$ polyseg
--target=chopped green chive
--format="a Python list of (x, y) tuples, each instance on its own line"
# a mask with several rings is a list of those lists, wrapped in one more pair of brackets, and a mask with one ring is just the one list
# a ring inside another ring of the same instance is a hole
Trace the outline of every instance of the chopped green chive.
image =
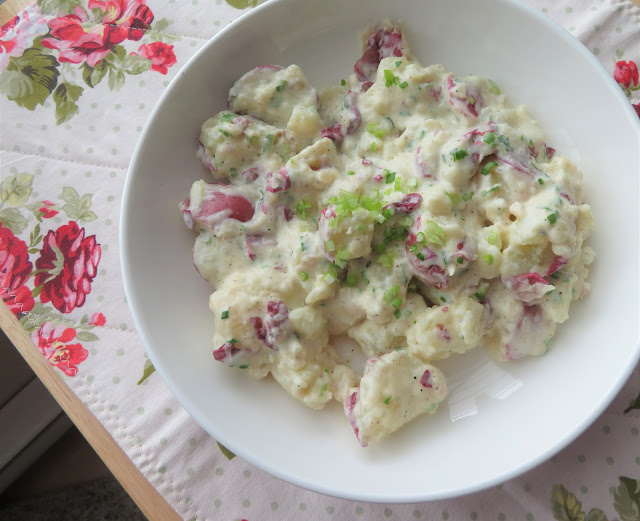
[(354, 287), (357, 285), (358, 279), (357, 275), (354, 273), (349, 272), (346, 278), (346, 285), (349, 287)]
[(445, 194), (450, 200), (453, 207), (455, 207), (458, 203), (460, 199), (460, 198), (459, 194), (455, 193), (451, 193), (446, 190), (443, 190)]
[(399, 308), (402, 304), (402, 299), (398, 298), (395, 298), (391, 303), (394, 308)]
[(425, 230), (426, 236), (429, 243), (431, 243), (443, 246), (446, 245), (446, 236), (444, 231), (438, 224), (433, 221), (426, 221)]
[(538, 178), (537, 181), (539, 185), (543, 185), (544, 184), (544, 180), (542, 178)]
[(385, 133), (383, 129), (378, 129), (373, 132), (373, 135), (374, 133), (375, 137), (380, 138), (380, 139), (384, 137)]
[(467, 193), (463, 195), (463, 201), (468, 202), (473, 198), (474, 193), (473, 191), (468, 193)]
[(492, 265), (493, 261), (493, 257), (491, 254), (487, 254), (482, 257), (485, 260), (489, 266)]
[(350, 256), (349, 252), (345, 250), (338, 250), (336, 254), (336, 265), (337, 265), (341, 268), (345, 267), (348, 260), (349, 260)]
[(221, 313), (221, 317), (219, 317), (223, 320), (228, 318), (229, 316), (229, 310), (226, 310)]
[(384, 401), (385, 404), (389, 404), (390, 400), (391, 400), (392, 396), (388, 396)]
[(347, 176), (348, 175), (350, 176), (355, 175), (355, 171), (351, 170), (347, 172)]
[(398, 88), (404, 89), (408, 86), (408, 82), (406, 81), (404, 81), (398, 85), (400, 87)]
[(221, 117), (221, 121), (224, 122), (231, 122), (233, 117), (234, 117), (234, 114), (225, 114)]
[(285, 80), (283, 80), (280, 85), (276, 86), (276, 91), (280, 92), (281, 91), (285, 89), (288, 84), (289, 83)]
[(494, 168), (497, 166), (498, 166), (496, 162), (487, 162), (489, 163), (485, 164), (481, 171), (482, 175), (488, 175), (492, 170)]
[(229, 169), (230, 176), (233, 178), (237, 177), (237, 169), (234, 167), (233, 167)]
[(503, 135), (501, 135), (498, 137), (498, 141), (508, 147), (510, 146), (509, 139), (509, 138)]
[(326, 392), (328, 388), (328, 384), (326, 382), (322, 387), (320, 391), (320, 396), (323, 396), (325, 392)]
[(393, 314), (396, 319), (399, 319), (401, 315), (401, 311), (398, 309), (396, 309)]
[(444, 296), (440, 296), (440, 300), (444, 303), (446, 303), (446, 298)]
[(385, 119), (387, 119), (390, 123), (393, 129), (394, 128), (395, 130), (395, 125), (393, 121), (390, 117), (386, 116), (385, 115)]
[(346, 85), (346, 81), (343, 79), (341, 79), (341, 86), (345, 86)]
[(501, 186), (497, 185), (488, 190), (482, 191), (481, 194), (483, 197), (487, 195), (500, 189), (500, 187)]
[(474, 294), (475, 298), (480, 302), (483, 302), (487, 292), (487, 287), (480, 289)]
[(558, 213), (557, 211), (547, 216), (547, 220), (552, 224), (553, 224), (557, 221)]
[(329, 369), (325, 368), (324, 371), (325, 373), (329, 374), (330, 373)]
[(488, 236), (487, 240), (489, 244), (490, 244), (494, 245), (498, 236), (497, 231), (494, 229), (493, 229)]
[(424, 254), (420, 252), (416, 254), (416, 256), (419, 260), (424, 261), (425, 259)]
[(389, 268), (393, 266), (394, 261), (392, 252), (388, 252), (381, 255), (376, 259), (376, 263)]
[(376, 131), (377, 125), (373, 123), (369, 123), (366, 128), (368, 133), (373, 133)]
[(406, 228), (410, 228), (414, 223), (414, 219), (410, 217), (407, 217), (403, 220), (402, 225), (402, 226)]
[(334, 283), (337, 279), (337, 272), (335, 266), (334, 267), (333, 265), (329, 267), (327, 271), (323, 277), (323, 279), (326, 283), (330, 284)]
[(495, 142), (496, 138), (495, 134), (491, 132), (487, 132), (484, 137), (483, 142), (486, 144), (491, 144)]
[(398, 294), (399, 288), (397, 285), (393, 285), (392, 287), (383, 294), (383, 298), (384, 302), (389, 303), (391, 303), (395, 299)]
[(403, 61), (399, 60), (395, 62), (395, 66), (398, 67), (403, 63), (401, 62)]
[(265, 137), (265, 142), (263, 146), (263, 152), (267, 152), (271, 150), (275, 136), (272, 134), (267, 134)]
[(456, 161), (461, 160), (468, 156), (468, 152), (466, 150), (462, 149), (463, 150), (455, 150), (451, 152), (454, 162)]
[(489, 82), (491, 86), (491, 88), (495, 94), (500, 95), (502, 92), (495, 82), (491, 80), (489, 80)]
[(236, 344), (238, 343), (238, 340), (234, 338), (231, 338), (228, 342), (235, 345)]
[(395, 83), (397, 79), (396, 77), (391, 70), (384, 70), (385, 85), (386, 87), (390, 87)]
[(307, 213), (308, 211), (311, 207), (312, 206), (310, 202), (303, 200), (299, 200), (296, 205), (296, 214), (300, 216), (303, 220), (307, 218)]
[(464, 262), (464, 258), (460, 256), (456, 258), (456, 262), (459, 264), (463, 264)]
[(387, 170), (386, 169), (384, 174), (385, 182), (386, 184), (390, 184), (395, 180), (396, 172), (390, 172)]
[(298, 274), (301, 280), (304, 281), (308, 280), (309, 276), (308, 273), (304, 272), (299, 272)]
[(331, 252), (335, 251), (335, 244), (333, 240), (329, 240), (325, 242), (325, 248), (327, 252)]
[(231, 135), (230, 133), (226, 131), (221, 128), (220, 127), (219, 132), (222, 134), (226, 137), (230, 137)]

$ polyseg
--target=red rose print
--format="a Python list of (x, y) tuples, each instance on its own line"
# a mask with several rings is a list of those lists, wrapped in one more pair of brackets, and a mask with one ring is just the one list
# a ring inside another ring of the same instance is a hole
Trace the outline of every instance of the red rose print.
[(4, 70), (7, 66), (11, 57), (23, 55), (24, 50), (32, 45), (35, 38), (48, 32), (47, 21), (40, 13), (36, 5), (31, 5), (25, 9), (7, 23), (0, 27), (0, 71)]
[(32, 296), (31, 290), (27, 286), (23, 285), (16, 290), (11, 292), (9, 295), (3, 297), (5, 305), (17, 316), (21, 313), (25, 313), (33, 309), (35, 302)]
[(101, 257), (101, 248), (94, 235), (85, 238), (85, 228), (79, 228), (75, 221), (70, 222), (58, 228), (55, 232), (51, 230), (45, 236), (40, 256), (36, 261), (36, 268), (43, 271), (35, 276), (35, 286), (43, 286), (40, 298), (43, 303), (51, 302), (57, 310), (63, 313), (69, 313), (75, 308), (83, 305), (91, 289), (91, 283), (97, 272), (97, 267)]
[(39, 210), (42, 214), (43, 219), (44, 218), (51, 218), (58, 214), (59, 212), (55, 210), (51, 209), (51, 207), (55, 205), (54, 204), (53, 202), (47, 200), (43, 200), (43, 206), (39, 208)]
[(632, 61), (617, 61), (613, 74), (615, 80), (626, 89), (637, 86), (639, 82), (639, 72), (636, 64)]
[(51, 365), (57, 367), (68, 376), (75, 376), (78, 371), (77, 365), (88, 357), (88, 351), (80, 344), (68, 344), (76, 337), (76, 330), (62, 325), (55, 326), (49, 322), (45, 322), (37, 332), (33, 332), (31, 338)]
[(640, 116), (640, 103), (637, 103), (632, 105), (636, 112), (639, 118)]
[(91, 325), (98, 326), (102, 326), (106, 323), (106, 319), (104, 315), (101, 313), (95, 313), (93, 314), (92, 314), (89, 320), (89, 324)]
[(137, 53), (130, 53), (132, 54), (141, 56), (152, 61), (152, 70), (159, 72), (162, 74), (167, 74), (168, 68), (176, 63), (176, 57), (173, 50), (173, 46), (162, 42), (153, 42), (155, 43), (141, 45)]
[[(112, 48), (126, 39), (138, 41), (153, 19), (153, 13), (145, 4), (145, 0), (89, 0), (88, 5), (89, 11), (77, 6), (73, 14), (49, 20), (50, 36), (42, 39), (42, 46), (61, 51), (58, 57), (59, 62), (81, 63), (85, 62), (93, 68), (111, 52)], [(89, 20), (89, 12), (93, 13), (98, 18), (94, 20)]]
[(58, 57), (59, 62), (81, 63), (85, 61), (89, 65), (94, 67), (108, 54), (115, 45), (126, 39), (126, 31), (116, 26), (99, 24), (86, 27), (82, 25), (88, 21), (86, 16), (68, 15), (64, 17), (54, 19), (49, 22), (51, 37), (43, 38), (42, 43), (43, 47), (54, 49), (61, 51)]
[(28, 257), (28, 248), (25, 242), (15, 236), (11, 230), (0, 223), (0, 295), (7, 306), (16, 314), (30, 311), (34, 305), (34, 301), (31, 295), (31, 291), (26, 287), (25, 283), (32, 271), (33, 266)]

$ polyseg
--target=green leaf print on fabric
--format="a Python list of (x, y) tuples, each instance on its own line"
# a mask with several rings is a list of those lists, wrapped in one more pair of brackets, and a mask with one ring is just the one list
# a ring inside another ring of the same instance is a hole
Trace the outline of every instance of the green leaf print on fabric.
[(77, 86), (66, 83), (60, 83), (52, 95), (56, 106), (56, 124), (59, 125), (71, 119), (75, 114), (79, 113), (79, 108), (76, 102), (80, 97), (83, 91), (82, 87)]
[(88, 87), (92, 88), (99, 84), (107, 73), (109, 69), (107, 63), (104, 61), (100, 61), (94, 68), (85, 63), (81, 65), (83, 79)]
[(109, 89), (113, 91), (117, 91), (123, 86), (125, 81), (125, 77), (123, 72), (111, 69), (109, 70), (108, 83)]
[(149, 359), (147, 359), (144, 365), (143, 374), (141, 378), (137, 383), (137, 385), (140, 385), (146, 380), (155, 372), (155, 368)]
[(171, 42), (178, 41), (180, 38), (174, 35), (165, 32), (173, 22), (165, 18), (154, 21), (154, 22), (151, 28), (147, 31), (147, 35), (152, 41), (157, 42)]
[(589, 511), (585, 517), (585, 521), (607, 521), (607, 519), (606, 514), (600, 509), (594, 508)]
[(638, 395), (630, 404), (624, 411), (624, 415), (632, 410), (640, 410), (640, 394), (638, 394)]
[(28, 224), (27, 218), (24, 218), (16, 208), (4, 208), (0, 210), (0, 222), (4, 227), (8, 228), (16, 235), (18, 235), (24, 231)]
[(236, 455), (228, 449), (218, 442), (217, 441), (218, 446), (222, 452), (228, 460), (231, 460), (236, 457)]
[(237, 9), (245, 9), (249, 7), (256, 7), (260, 2), (260, 0), (225, 0), (228, 5)]
[(95, 220), (97, 217), (94, 212), (90, 210), (92, 201), (93, 194), (88, 193), (80, 197), (74, 188), (70, 187), (63, 187), (62, 198), (66, 203), (61, 209), (72, 219), (85, 222), (89, 222)]
[(73, 13), (75, 7), (80, 5), (83, 3), (79, 0), (38, 0), (38, 5), (42, 14), (47, 15), (53, 15), (63, 13)]
[(43, 53), (40, 49), (30, 48), (21, 57), (11, 57), (6, 70), (0, 77), (0, 90), (5, 93), (8, 99), (29, 110), (35, 110), (37, 105), (42, 105), (55, 88), (57, 84), (59, 74), (58, 67), (58, 60), (53, 56)]
[(99, 339), (95, 334), (85, 331), (81, 331), (76, 334), (76, 338), (82, 341), (86, 341), (90, 342), (99, 340)]
[(19, 173), (11, 176), (3, 180), (0, 184), (0, 199), (3, 204), (7, 204), (11, 206), (21, 206), (26, 202), (32, 190), (33, 175), (25, 173)]
[(152, 64), (151, 61), (138, 55), (132, 54), (125, 58), (122, 62), (122, 70), (128, 74), (133, 75), (137, 75), (147, 71), (150, 69)]
[(620, 483), (617, 489), (614, 493), (614, 505), (615, 509), (620, 516), (620, 521), (640, 521), (640, 481), (631, 478), (619, 476)]
[(569, 492), (563, 485), (554, 485), (552, 491), (552, 497), (551, 502), (553, 515), (557, 521), (584, 521), (584, 513), (580, 502), (573, 493)]

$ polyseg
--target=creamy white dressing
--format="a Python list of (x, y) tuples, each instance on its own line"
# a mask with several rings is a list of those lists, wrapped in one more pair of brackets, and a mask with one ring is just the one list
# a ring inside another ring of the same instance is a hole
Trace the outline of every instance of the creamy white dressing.
[[(298, 66), (262, 66), (241, 77), (230, 91), (229, 108), (204, 122), (197, 154), (213, 175), (212, 184), (196, 181), (183, 205), (186, 226), (199, 232), (192, 255), (197, 270), (215, 288), (209, 303), (215, 318), (214, 357), (225, 364), (247, 370), (255, 379), (271, 375), (292, 396), (311, 408), (321, 408), (333, 399), (340, 401), (361, 445), (381, 439), (420, 414), (433, 413), (446, 396), (445, 376), (432, 362), (482, 346), (502, 361), (546, 353), (557, 324), (566, 321), (570, 304), (588, 293), (587, 268), (595, 254), (582, 244), (594, 227), (589, 206), (583, 203), (581, 172), (567, 159), (555, 153), (525, 107), (511, 107), (495, 82), (478, 76), (457, 77), (439, 65), (424, 67), (413, 57), (398, 28), (387, 22), (366, 34), (364, 53), (350, 77), (317, 93)], [(331, 345), (340, 334), (356, 341), (369, 359), (363, 375), (354, 372)]]

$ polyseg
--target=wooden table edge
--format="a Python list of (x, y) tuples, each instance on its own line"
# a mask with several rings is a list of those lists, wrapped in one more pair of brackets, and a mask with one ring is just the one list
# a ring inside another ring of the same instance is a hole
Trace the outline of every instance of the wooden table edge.
[(35, 2), (37, 0), (7, 0), (2, 4), (0, 4), (0, 28), (14, 17), (22, 10), (29, 5)]
[(39, 352), (33, 344), (28, 333), (4, 303), (0, 303), (0, 327), (32, 369), (116, 478), (149, 520), (178, 521), (182, 519), (168, 503), (149, 482), (99, 421), (66, 384)]

